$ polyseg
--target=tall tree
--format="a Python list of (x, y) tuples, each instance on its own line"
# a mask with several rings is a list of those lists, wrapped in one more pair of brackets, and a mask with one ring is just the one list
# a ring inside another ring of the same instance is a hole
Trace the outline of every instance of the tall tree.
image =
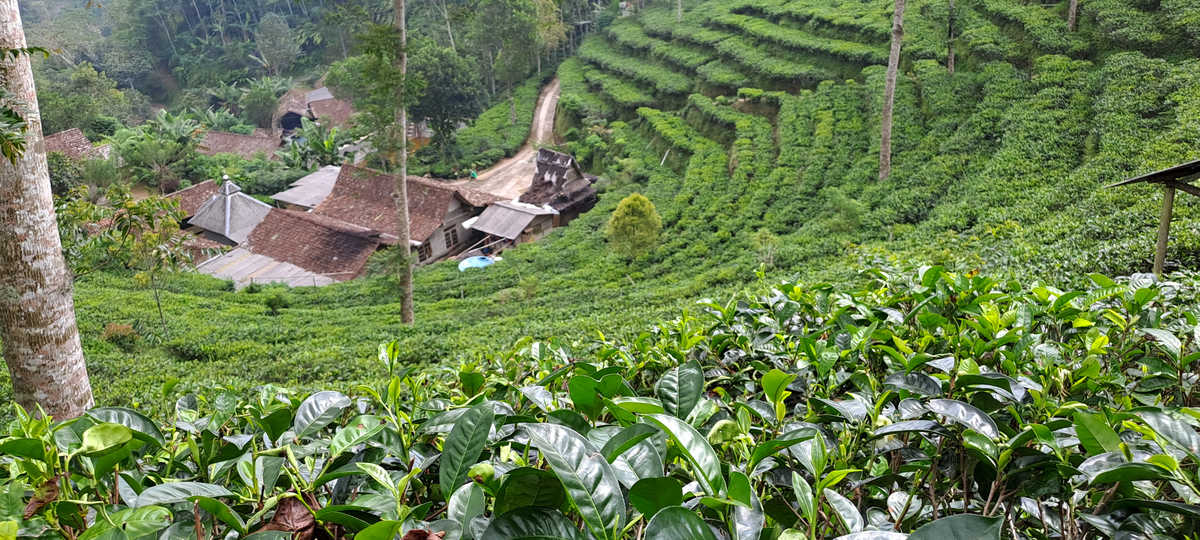
[(1073, 32), (1075, 30), (1077, 22), (1077, 16), (1079, 0), (1070, 0), (1068, 12), (1068, 18), (1067, 22), (1069, 31)]
[(894, 0), (894, 9), (891, 47), (886, 77), (884, 101), (882, 109), (881, 130), (880, 164), (879, 179), (884, 181), (891, 173), (891, 147), (894, 97), (898, 74), (901, 48), (903, 37), (903, 19), (906, 0)]
[(481, 100), (484, 91), (478, 78), (473, 74), (470, 62), (447, 47), (443, 47), (432, 40), (424, 39), (412, 47), (411, 76), (419, 78), (429, 87), (439, 89), (434, 92), (424, 92), (420, 99), (413, 101), (411, 113), (413, 117), (428, 121), (434, 132), (434, 144), (445, 159), (453, 141), (455, 129), (459, 123), (475, 117), (483, 109)]
[(255, 40), (260, 55), (255, 58), (272, 75), (277, 75), (283, 72), (295, 61), (299, 54), (301, 43), (283, 16), (273, 13), (269, 13), (260, 20), (255, 36)]
[(71, 279), (63, 258), (54, 210), (33, 74), (28, 56), (8, 54), (10, 50), (26, 48), (17, 0), (0, 0), (0, 48), (5, 50), (0, 66), (5, 101), (16, 106), (26, 124), (26, 152), (0, 161), (0, 251), (0, 338), (3, 342), (3, 354), (11, 376), (14, 395), (18, 403), (27, 408), (42, 407), (46, 413), (60, 419), (77, 417), (94, 403), (75, 319)]
[(399, 32), (398, 66), (400, 82), (397, 86), (397, 113), (400, 130), (399, 139), (399, 171), (393, 196), (396, 204), (399, 229), (399, 245), (403, 251), (398, 270), (398, 280), (402, 290), (401, 319), (403, 324), (412, 324), (414, 320), (412, 259), (410, 251), (411, 247), (411, 233), (410, 229), (407, 185), (408, 135), (406, 94), (407, 62), (407, 41), (406, 0), (394, 0), (395, 24)]
[(947, 46), (947, 68), (949, 73), (953, 74), (955, 70), (955, 14), (955, 0), (948, 0), (948, 23)]

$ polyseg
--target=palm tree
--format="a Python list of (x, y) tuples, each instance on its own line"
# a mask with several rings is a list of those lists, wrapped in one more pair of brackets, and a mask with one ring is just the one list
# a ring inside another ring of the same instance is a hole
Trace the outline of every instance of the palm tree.
[(27, 152), (0, 161), (0, 199), (7, 203), (0, 206), (0, 290), (7, 291), (0, 295), (0, 338), (16, 401), (28, 409), (40, 407), (48, 414), (59, 419), (75, 418), (93, 405), (93, 399), (75, 318), (71, 278), (64, 261), (55, 216), (32, 69), (27, 54), (8, 54), (26, 47), (17, 0), (0, 0), (0, 47), (5, 53), (0, 64), (0, 78), (3, 82), (4, 101), (18, 105), (26, 124)]
[(894, 97), (899, 67), (901, 46), (903, 37), (903, 19), (906, 0), (894, 0), (894, 10), (891, 47), (886, 77), (884, 102), (882, 110), (881, 129), (880, 166), (879, 179), (884, 181), (891, 173), (891, 140)]

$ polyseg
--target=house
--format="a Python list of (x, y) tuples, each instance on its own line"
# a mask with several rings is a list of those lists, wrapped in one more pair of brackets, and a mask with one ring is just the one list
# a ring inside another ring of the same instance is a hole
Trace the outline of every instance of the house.
[(77, 127), (49, 135), (44, 138), (46, 153), (58, 152), (73, 160), (81, 161), (92, 159), (106, 159), (111, 151), (111, 146), (106, 144), (100, 147), (93, 146), (84, 133)]
[(305, 92), (301, 89), (293, 88), (280, 97), (279, 103), (272, 119), (272, 127), (282, 131), (291, 131), (300, 127), (303, 118), (308, 117), (308, 105)]
[(216, 195), (218, 190), (218, 186), (216, 182), (212, 180), (208, 180), (166, 195), (166, 199), (171, 199), (177, 201), (180, 209), (183, 212), (185, 221), (194, 216), (199, 208)]
[(560, 214), (555, 226), (561, 226), (593, 207), (597, 201), (597, 194), (593, 185), (597, 177), (584, 174), (578, 164), (571, 155), (544, 148), (538, 150), (534, 177), (529, 188), (518, 200), (523, 203), (539, 206), (549, 206)]
[(210, 131), (205, 134), (197, 149), (201, 154), (210, 155), (225, 153), (238, 155), (246, 159), (254, 159), (260, 155), (269, 159), (276, 159), (275, 152), (280, 148), (280, 138), (267, 134), (260, 134), (246, 135), (226, 132)]
[(340, 173), (341, 167), (334, 165), (327, 165), (301, 178), (290, 185), (289, 189), (273, 195), (273, 199), (291, 209), (305, 211), (313, 209), (329, 196)]
[(571, 155), (547, 149), (539, 149), (536, 159), (535, 173), (529, 189), (516, 200), (500, 202), (491, 205), (474, 221), (468, 224), (470, 228), (488, 236), (481, 245), (489, 246), (518, 244), (539, 239), (551, 229), (563, 225), (594, 206), (597, 200), (597, 195), (594, 187), (595, 177), (584, 174)]
[(321, 87), (306, 94), (306, 103), (309, 116), (319, 121), (326, 126), (342, 129), (348, 126), (355, 111), (349, 101), (337, 99), (327, 87)]
[(290, 286), (318, 286), (359, 277), (365, 270), (368, 258), (380, 245), (379, 236), (377, 232), (334, 219), (306, 212), (272, 208), (256, 226), (243, 243), (228, 253), (200, 264), (197, 269), (204, 273), (233, 281), (238, 288), (254, 283), (284, 283)]
[(198, 208), (193, 216), (188, 219), (188, 225), (203, 230), (206, 238), (228, 245), (236, 245), (244, 243), (259, 224), (266, 216), (272, 207), (242, 192), (239, 186), (230, 181), (225, 181), (218, 189), (215, 195)]
[[(431, 262), (461, 249), (469, 240), (469, 230), (462, 225), (465, 221), (480, 214), (486, 206), (500, 199), (489, 194), (424, 178), (411, 177), (407, 178), (411, 248), (416, 250), (419, 262)], [(392, 196), (395, 176), (380, 172), (344, 164), (328, 197), (313, 209), (313, 213), (342, 220), (381, 233), (380, 242), (387, 245), (394, 245), (398, 240), (398, 217)]]

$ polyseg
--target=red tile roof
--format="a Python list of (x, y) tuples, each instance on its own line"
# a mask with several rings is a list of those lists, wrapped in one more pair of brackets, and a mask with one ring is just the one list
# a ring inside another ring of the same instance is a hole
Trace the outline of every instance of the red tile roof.
[[(396, 210), (392, 197), (395, 176), (369, 169), (344, 164), (329, 196), (313, 210), (314, 213), (343, 220), (390, 235), (398, 235), (398, 226)], [(429, 179), (409, 176), (408, 181), (408, 196), (410, 219), (410, 236), (414, 242), (424, 242), (442, 225), (452, 200), (457, 196), (467, 204), (473, 206), (483, 206), (499, 199), (490, 195), (463, 188), (459, 188)]]
[(47, 153), (54, 152), (62, 153), (68, 157), (75, 160), (93, 159), (103, 157), (100, 151), (92, 145), (83, 132), (78, 128), (74, 128), (45, 136), (44, 140)]
[(274, 154), (280, 147), (280, 140), (272, 136), (245, 135), (233, 133), (215, 131), (211, 131), (206, 133), (198, 148), (199, 153), (213, 155), (220, 153), (236, 154), (250, 160), (260, 153), (270, 159), (274, 159)]
[(345, 128), (350, 122), (350, 120), (354, 113), (353, 107), (349, 102), (337, 99), (326, 99), (322, 100), (310, 102), (308, 106), (313, 116), (322, 122), (322, 124), (331, 127)]
[(340, 281), (351, 279), (361, 274), (365, 268), (368, 257), (378, 248), (380, 241), (375, 232), (338, 220), (305, 212), (279, 209), (272, 209), (250, 235), (245, 246), (251, 252), (294, 265), (314, 273), (323, 274)]
[(200, 206), (212, 198), (218, 192), (218, 186), (214, 180), (207, 180), (187, 188), (170, 193), (165, 197), (179, 201), (180, 208), (186, 217), (190, 217), (194, 215)]

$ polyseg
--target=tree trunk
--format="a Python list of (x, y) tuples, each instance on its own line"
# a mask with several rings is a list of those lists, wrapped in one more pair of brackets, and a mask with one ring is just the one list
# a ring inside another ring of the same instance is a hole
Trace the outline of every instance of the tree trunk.
[(414, 320), (413, 291), (413, 277), (407, 182), (407, 147), (408, 125), (406, 101), (407, 44), (406, 15), (406, 0), (394, 0), (395, 23), (400, 33), (399, 67), (401, 75), (398, 109), (398, 122), (400, 126), (399, 173), (396, 183), (395, 199), (399, 226), (399, 245), (403, 252), (398, 273), (398, 278), (402, 291), (401, 321), (405, 324), (412, 324)]
[(1068, 18), (1067, 22), (1069, 31), (1074, 32), (1076, 28), (1078, 7), (1079, 0), (1071, 0), (1069, 4), (1068, 14)]
[(448, 15), (448, 9), (446, 5), (446, 0), (438, 0), (437, 5), (443, 16), (449, 41), (450, 48), (455, 52), (457, 52), (450, 19)]
[(884, 101), (882, 110), (881, 131), (880, 165), (879, 180), (885, 180), (891, 173), (891, 138), (894, 97), (899, 67), (901, 46), (903, 37), (903, 18), (906, 0), (894, 0), (894, 10), (891, 47), (886, 77)]
[[(28, 55), (0, 61), (0, 77), (6, 90), (22, 105), (18, 106), (28, 125), (25, 154), (14, 163), (0, 158), (0, 338), (3, 342), (3, 355), (11, 376), (14, 398), (26, 409), (36, 410), (39, 405), (55, 419), (75, 418), (93, 405), (93, 399), (75, 319), (71, 279), (63, 258), (52, 198), (34, 80)], [(26, 48), (17, 0), (0, 0), (0, 49)]]
[(682, 8), (682, 0), (676, 0), (676, 8), (677, 22), (682, 22), (683, 9)]
[(947, 67), (950, 74), (955, 72), (955, 8), (955, 4), (954, 0), (948, 0), (948, 23), (947, 46)]

